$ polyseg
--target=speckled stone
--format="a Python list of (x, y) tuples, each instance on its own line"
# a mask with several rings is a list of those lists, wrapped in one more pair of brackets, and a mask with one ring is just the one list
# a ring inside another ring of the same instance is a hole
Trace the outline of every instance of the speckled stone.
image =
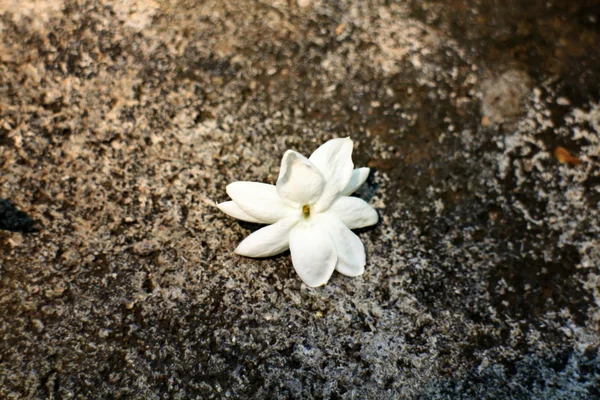
[[(275, 399), (590, 399), (600, 397), (600, 55), (598, 1), (385, 0), (306, 1), (0, 0), (0, 399)], [(352, 137), (355, 165), (372, 167), (372, 175), (357, 194), (379, 210), (380, 224), (357, 232), (367, 249), (366, 274), (354, 279), (336, 273), (325, 288), (308, 289), (295, 274), (288, 253), (259, 261), (235, 256), (232, 249), (258, 225), (234, 221), (218, 211), (214, 202), (226, 200), (225, 185), (238, 179), (275, 183), (283, 151), (293, 148), (307, 155), (331, 137)]]

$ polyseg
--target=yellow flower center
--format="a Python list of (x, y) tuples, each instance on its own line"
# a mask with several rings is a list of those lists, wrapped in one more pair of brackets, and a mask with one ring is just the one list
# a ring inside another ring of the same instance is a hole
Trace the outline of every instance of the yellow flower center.
[(310, 206), (307, 204), (305, 204), (302, 208), (303, 217), (305, 218), (309, 218), (310, 216)]

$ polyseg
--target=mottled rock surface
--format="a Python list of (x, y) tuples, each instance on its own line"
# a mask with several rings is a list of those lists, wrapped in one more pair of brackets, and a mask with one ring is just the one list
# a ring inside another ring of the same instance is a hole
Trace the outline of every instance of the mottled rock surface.
[[(0, 399), (208, 399), (212, 398), (443, 399), (588, 399), (600, 397), (600, 41), (598, 1), (385, 0), (240, 0), (236, 1), (0, 0)], [(225, 185), (235, 180), (276, 181), (281, 154), (290, 147), (307, 154), (331, 137), (351, 136), (355, 143), (355, 164), (374, 169), (366, 185), (357, 194), (378, 209), (381, 219), (379, 225), (359, 232), (369, 256), (365, 275), (354, 279), (335, 274), (327, 286), (313, 290), (301, 284), (287, 254), (263, 260), (240, 258), (231, 250), (257, 226), (228, 219), (213, 203), (226, 200)]]

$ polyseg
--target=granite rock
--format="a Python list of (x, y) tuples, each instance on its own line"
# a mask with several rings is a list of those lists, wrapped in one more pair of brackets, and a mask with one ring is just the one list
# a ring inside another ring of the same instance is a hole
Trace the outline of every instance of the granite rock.
[[(598, 0), (533, 2), (514, 0), (300, 1), (0, 0), (0, 399), (208, 399), (212, 398), (443, 399), (588, 399), (600, 396), (600, 76)], [(367, 251), (366, 273), (357, 279), (335, 274), (327, 286), (313, 290), (302, 284), (292, 268), (289, 253), (262, 260), (237, 257), (232, 249), (258, 225), (234, 221), (218, 211), (214, 203), (226, 200), (225, 185), (238, 179), (275, 183), (283, 151), (292, 148), (307, 154), (330, 138), (349, 136), (355, 141), (355, 165), (372, 167), (372, 175), (358, 193), (381, 213), (378, 226), (358, 231)]]

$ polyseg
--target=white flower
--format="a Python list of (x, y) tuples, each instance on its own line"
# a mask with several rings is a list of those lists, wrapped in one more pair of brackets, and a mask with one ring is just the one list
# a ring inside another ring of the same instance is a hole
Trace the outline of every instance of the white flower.
[(226, 191), (233, 201), (217, 204), (221, 210), (232, 217), (245, 221), (270, 225), (253, 233), (239, 244), (234, 253), (249, 257), (269, 257), (290, 249), (293, 266), (300, 277), (308, 286), (315, 287), (326, 284), (335, 270), (345, 275), (354, 277), (363, 274), (366, 261), (364, 247), (358, 236), (350, 230), (375, 224), (378, 220), (378, 213), (363, 200), (355, 197), (348, 197), (368, 178), (369, 168), (354, 169), (351, 157), (353, 146), (352, 140), (337, 138), (329, 141), (317, 149), (309, 159), (290, 149), (284, 154), (278, 179), (276, 185), (252, 182), (235, 182), (227, 186)]

